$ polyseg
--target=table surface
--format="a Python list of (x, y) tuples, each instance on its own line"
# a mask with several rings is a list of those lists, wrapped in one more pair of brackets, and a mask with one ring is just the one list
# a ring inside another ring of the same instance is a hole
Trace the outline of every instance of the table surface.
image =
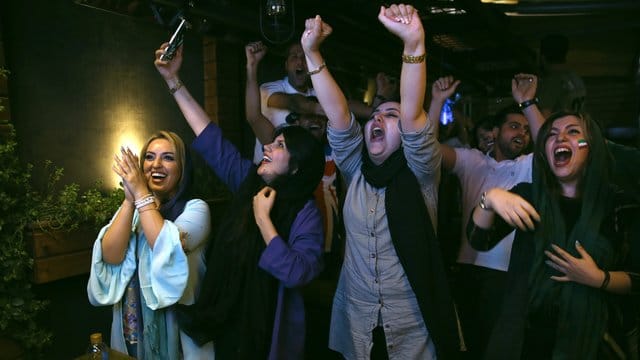
[[(113, 349), (109, 349), (109, 360), (135, 360), (135, 358), (128, 355), (120, 352)], [(88, 353), (83, 355), (78, 357), (73, 360), (90, 360)]]

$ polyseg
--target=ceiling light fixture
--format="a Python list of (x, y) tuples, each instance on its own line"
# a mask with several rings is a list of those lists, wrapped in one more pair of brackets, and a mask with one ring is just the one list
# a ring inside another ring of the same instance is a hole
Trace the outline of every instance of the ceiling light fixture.
[(519, 1), (520, 0), (481, 0), (482, 3), (484, 3), (499, 4), (504, 5), (517, 5)]
[[(264, 39), (275, 44), (280, 44), (289, 41), (293, 36), (295, 24), (295, 17), (294, 0), (265, 0), (260, 0), (260, 30)], [(263, 1), (265, 2), (265, 9), (263, 9)], [(289, 1), (289, 5), (287, 5), (287, 1)]]

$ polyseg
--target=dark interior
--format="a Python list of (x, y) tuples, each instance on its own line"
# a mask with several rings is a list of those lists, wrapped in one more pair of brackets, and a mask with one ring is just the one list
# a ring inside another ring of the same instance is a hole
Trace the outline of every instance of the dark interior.
[[(378, 71), (398, 72), (402, 45), (376, 20), (381, 0), (283, 0), (290, 11), (276, 19), (265, 15), (265, 7), (274, 0), (30, 0), (0, 2), (1, 66), (11, 70), (6, 91), (0, 95), (11, 116), (3, 115), (17, 130), (20, 156), (24, 161), (37, 164), (48, 158), (66, 169), (64, 181), (88, 185), (102, 177), (110, 187), (113, 142), (128, 129), (144, 139), (156, 129), (172, 129), (189, 142), (194, 138), (153, 65), (153, 52), (169, 35), (179, 16), (185, 16), (192, 25), (185, 40), (186, 55), (181, 77), (197, 100), (204, 103), (215, 97), (216, 120), (235, 144), (247, 155), (253, 150), (253, 136), (243, 117), (244, 81), (244, 44), (261, 38), (273, 50), (260, 68), (263, 82), (283, 77), (284, 43), (298, 41), (305, 19), (319, 13), (335, 30), (323, 49), (327, 62), (347, 94), (359, 100)], [(517, 72), (539, 73), (539, 41), (549, 34), (562, 34), (570, 40), (566, 65), (583, 78), (587, 89), (587, 109), (614, 139), (638, 147), (640, 140), (640, 0), (511, 1), (459, 0), (406, 1), (419, 9), (427, 34), (428, 86), (440, 76), (453, 75), (463, 81), (459, 92), (474, 107), (468, 108), (471, 118), (493, 110), (510, 100), (510, 78)], [(42, 321), (55, 335), (47, 358), (68, 360), (84, 353), (91, 331), (103, 331), (107, 342), (111, 317), (110, 308), (94, 308), (87, 302), (85, 275), (34, 287), (36, 295), (52, 302)], [(327, 359), (334, 355), (325, 348), (333, 284), (323, 282), (307, 295), (315, 300), (307, 310), (311, 321), (318, 326), (309, 330), (309, 358)], [(203, 45), (210, 38), (217, 42), (217, 68), (210, 70)], [(206, 80), (214, 80), (216, 88), (207, 87)]]

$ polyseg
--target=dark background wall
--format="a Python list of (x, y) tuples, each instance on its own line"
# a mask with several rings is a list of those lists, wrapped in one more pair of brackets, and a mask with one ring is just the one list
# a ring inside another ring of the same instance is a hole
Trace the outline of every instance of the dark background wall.
[[(7, 67), (11, 72), (9, 83), (11, 98), (12, 121), (17, 131), (21, 154), (26, 161), (37, 163), (46, 158), (65, 168), (65, 181), (78, 183), (82, 186), (91, 184), (100, 177), (108, 187), (114, 185), (115, 177), (111, 169), (112, 157), (122, 142), (140, 146), (152, 132), (161, 129), (170, 129), (180, 134), (187, 143), (194, 138), (153, 64), (154, 52), (168, 37), (168, 31), (151, 20), (133, 18), (78, 5), (71, 1), (6, 1), (2, 9)], [(203, 98), (203, 75), (201, 39), (191, 33), (184, 42), (189, 52), (180, 75), (198, 102)]]
[[(10, 70), (9, 87), (12, 123), (16, 128), (21, 158), (35, 164), (34, 177), (42, 176), (39, 166), (47, 158), (66, 170), (62, 183), (77, 182), (83, 187), (103, 178), (106, 186), (113, 186), (112, 159), (121, 138), (141, 145), (151, 133), (159, 129), (170, 129), (181, 135), (187, 143), (194, 137), (153, 65), (154, 50), (168, 38), (168, 30), (150, 20), (138, 19), (77, 5), (72, 1), (0, 1), (0, 11), (6, 66)], [(53, 342), (44, 357), (50, 359), (72, 359), (84, 353), (92, 332), (102, 332), (106, 342), (110, 341), (111, 307), (92, 307), (87, 300), (86, 287), (88, 275), (82, 275), (34, 286), (36, 297), (51, 301), (38, 320), (53, 333)], [(204, 97), (203, 81), (202, 38), (190, 33), (184, 41), (189, 50), (180, 76), (198, 101)]]

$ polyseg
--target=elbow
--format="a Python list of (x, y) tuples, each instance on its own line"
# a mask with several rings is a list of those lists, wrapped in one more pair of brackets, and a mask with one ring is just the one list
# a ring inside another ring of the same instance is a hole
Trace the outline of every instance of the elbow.
[(301, 260), (298, 265), (293, 267), (286, 278), (281, 280), (284, 287), (289, 288), (293, 288), (300, 287), (306, 285), (316, 278), (322, 269), (322, 265), (319, 261), (314, 263), (308, 262)]

